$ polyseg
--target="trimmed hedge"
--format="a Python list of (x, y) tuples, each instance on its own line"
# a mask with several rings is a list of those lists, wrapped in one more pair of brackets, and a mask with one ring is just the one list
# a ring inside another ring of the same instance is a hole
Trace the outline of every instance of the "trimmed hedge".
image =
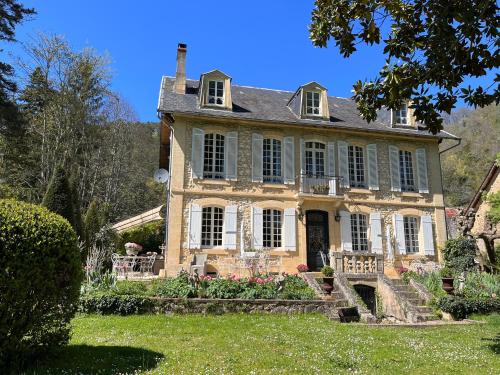
[(0, 200), (0, 368), (18, 365), (28, 353), (44, 351), (67, 343), (69, 339), (70, 328), (69, 324), (77, 308), (82, 277), (82, 266), (75, 232), (67, 220), (43, 207), (11, 200)]
[(449, 295), (442, 298), (438, 301), (438, 307), (443, 311), (451, 314), (456, 319), (465, 319), (471, 314), (475, 313), (482, 314), (494, 312), (500, 312), (500, 298), (494, 298), (482, 300), (478, 299), (477, 300), (469, 299), (459, 296), (453, 296)]
[(85, 313), (96, 313), (105, 315), (110, 314), (128, 315), (135, 314), (146, 313), (151, 311), (154, 301), (148, 297), (132, 295), (117, 295), (106, 293), (98, 294), (83, 296), (80, 300), (79, 311)]

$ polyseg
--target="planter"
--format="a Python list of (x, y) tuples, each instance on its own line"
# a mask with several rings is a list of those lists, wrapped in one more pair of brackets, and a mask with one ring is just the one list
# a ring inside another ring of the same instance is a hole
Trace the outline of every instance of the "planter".
[(131, 248), (126, 248), (126, 254), (130, 256), (133, 256), (138, 255), (139, 251), (139, 249)]
[(143, 248), (141, 245), (134, 243), (129, 242), (124, 245), (126, 252), (127, 255), (131, 256), (138, 255), (138, 254), (142, 249)]
[(330, 295), (334, 288), (333, 284), (334, 278), (332, 277), (323, 277), (323, 281), (322, 288), (328, 296), (329, 295)]
[(442, 288), (445, 292), (449, 294), (453, 294), (454, 288), (454, 278), (446, 277), (445, 277), (441, 279), (442, 281)]

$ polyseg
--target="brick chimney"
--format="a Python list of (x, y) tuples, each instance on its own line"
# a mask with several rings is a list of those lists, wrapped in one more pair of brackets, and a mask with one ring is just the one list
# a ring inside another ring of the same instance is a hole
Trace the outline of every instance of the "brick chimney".
[(180, 94), (186, 94), (186, 70), (185, 65), (187, 49), (187, 45), (183, 43), (179, 43), (177, 51), (177, 64), (175, 80), (174, 88), (174, 92)]

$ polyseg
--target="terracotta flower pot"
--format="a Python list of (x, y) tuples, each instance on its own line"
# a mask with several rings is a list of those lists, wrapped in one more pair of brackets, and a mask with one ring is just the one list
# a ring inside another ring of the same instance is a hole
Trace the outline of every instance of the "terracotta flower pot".
[(443, 277), (442, 280), (442, 289), (447, 292), (445, 293), (452, 294), (453, 294), (454, 288), (454, 278), (448, 277)]

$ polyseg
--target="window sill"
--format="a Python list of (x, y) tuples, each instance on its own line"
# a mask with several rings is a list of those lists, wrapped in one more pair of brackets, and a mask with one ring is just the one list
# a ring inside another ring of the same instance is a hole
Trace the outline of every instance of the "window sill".
[(204, 185), (216, 185), (231, 186), (230, 181), (223, 179), (214, 179), (204, 178), (202, 179), (196, 179), (192, 180), (196, 183), (198, 183)]
[(400, 192), (401, 197), (407, 197), (418, 198), (422, 197), (422, 194), (417, 192)]
[(201, 251), (204, 253), (212, 255), (223, 255), (232, 252), (236, 251), (236, 249), (227, 249), (219, 246), (217, 247), (201, 247)]
[(286, 188), (287, 185), (283, 183), (274, 183), (266, 182), (262, 184), (262, 188), (278, 189), (282, 189)]
[(349, 188), (346, 192), (347, 194), (351, 193), (358, 194), (368, 194), (366, 195), (372, 194), (372, 191), (367, 188)]

